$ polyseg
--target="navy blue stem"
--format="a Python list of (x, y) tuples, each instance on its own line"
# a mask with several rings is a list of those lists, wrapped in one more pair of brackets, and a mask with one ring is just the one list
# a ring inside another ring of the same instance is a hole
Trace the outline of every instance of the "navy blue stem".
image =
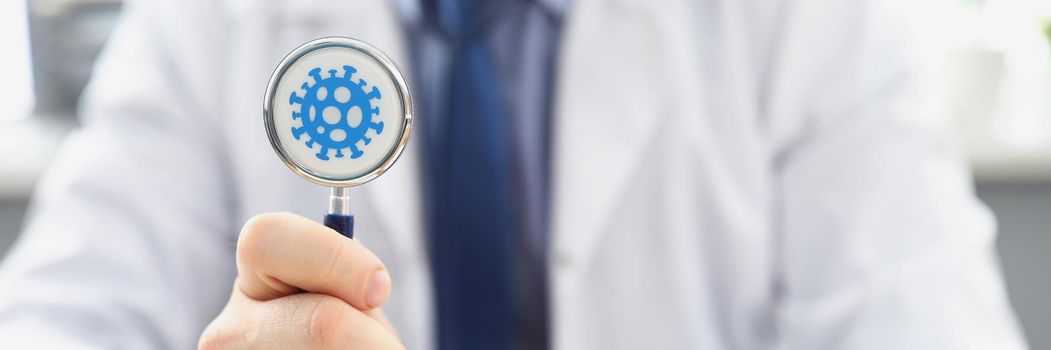
[(334, 230), (344, 236), (349, 238), (353, 238), (354, 217), (351, 215), (327, 214), (324, 219), (324, 225)]

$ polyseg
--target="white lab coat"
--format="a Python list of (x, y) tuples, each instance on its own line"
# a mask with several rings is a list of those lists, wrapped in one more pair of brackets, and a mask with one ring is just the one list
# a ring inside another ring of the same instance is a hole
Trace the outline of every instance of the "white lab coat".
[[(876, 1), (574, 0), (566, 18), (556, 91), (550, 269), (553, 343), (557, 349), (1013, 349), (1024, 347), (1004, 292), (993, 248), (994, 220), (974, 196), (970, 178), (945, 129), (899, 22), (875, 8)], [(103, 57), (85, 103), (85, 126), (70, 139), (38, 193), (25, 234), (3, 267), (0, 301), (0, 341), (38, 348), (193, 348), (200, 332), (225, 303), (235, 274), (234, 249), (239, 226), (250, 216), (270, 211), (289, 211), (320, 219), (326, 208), (326, 190), (296, 177), (277, 159), (266, 139), (261, 118), (262, 93), (272, 69), (287, 50), (322, 34), (358, 37), (386, 50), (404, 67), (409, 66), (404, 39), (391, 4), (374, 0), (246, 1), (187, 0), (132, 3)], [(418, 142), (389, 173), (352, 191), (358, 238), (383, 258), (393, 275), (393, 295), (385, 309), (410, 349), (430, 349), (434, 334), (433, 311), (419, 196)]]

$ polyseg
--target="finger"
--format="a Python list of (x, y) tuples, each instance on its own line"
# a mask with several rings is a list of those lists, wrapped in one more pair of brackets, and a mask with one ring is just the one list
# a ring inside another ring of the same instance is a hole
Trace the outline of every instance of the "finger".
[(390, 322), (383, 311), (379, 308), (375, 308), (364, 312), (369, 316), (375, 320), (389, 332), (396, 337), (400, 339), (400, 336), (397, 331)]
[(200, 349), (401, 349), (402, 345), (395, 334), (389, 331), (377, 320), (337, 298), (322, 294), (301, 293), (263, 302), (242, 297), (245, 301), (237, 302), (231, 300), (231, 307), (241, 309), (236, 312), (224, 312), (204, 333), (199, 344)]
[(243, 228), (238, 241), (237, 260), (239, 275), (238, 286), (249, 298), (264, 301), (304, 291), (332, 295), (361, 310), (368, 310), (382, 305), (390, 295), (391, 283), (389, 274), (381, 260), (356, 240), (348, 239), (326, 227), (311, 220), (288, 213), (260, 215), (249, 220)]

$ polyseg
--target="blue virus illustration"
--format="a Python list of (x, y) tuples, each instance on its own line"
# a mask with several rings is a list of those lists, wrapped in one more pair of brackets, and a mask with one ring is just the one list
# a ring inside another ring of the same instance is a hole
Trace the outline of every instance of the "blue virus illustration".
[(373, 107), (372, 102), (381, 98), (379, 90), (374, 86), (367, 91), (365, 79), (354, 80), (353, 76), (357, 69), (351, 66), (343, 66), (344, 74), (337, 77), (337, 70), (328, 70), (328, 77), (322, 77), (321, 68), (315, 68), (308, 73), (315, 80), (313, 85), (306, 82), (302, 85), (302, 96), (296, 91), (291, 93), (289, 100), (290, 105), (299, 105), (299, 109), (292, 112), (292, 119), (301, 121), (301, 126), (292, 126), (292, 134), (298, 140), (303, 140), (303, 134), (309, 135), (304, 141), (307, 147), (313, 148), (315, 144), (321, 146), (316, 157), (322, 160), (329, 160), (329, 150), (335, 150), (335, 156), (340, 158), (344, 156), (343, 149), (350, 149), (350, 159), (357, 159), (365, 153), (361, 150), (373, 140), (365, 134), (369, 129), (374, 130), (377, 136), (383, 132), (383, 121), (375, 121), (380, 112), (379, 107)]

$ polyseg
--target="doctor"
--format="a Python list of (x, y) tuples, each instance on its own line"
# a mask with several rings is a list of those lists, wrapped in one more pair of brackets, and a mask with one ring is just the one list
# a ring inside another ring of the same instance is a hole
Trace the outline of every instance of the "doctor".
[[(944, 123), (900, 24), (875, 1), (593, 0), (512, 2), (515, 10), (467, 1), (192, 1), (132, 1), (100, 63), (85, 104), (84, 127), (71, 138), (38, 192), (25, 233), (3, 265), (0, 287), (0, 340), (5, 348), (365, 348), (752, 349), (1016, 349), (1024, 347), (1004, 292), (993, 248), (994, 219), (974, 197), (966, 168), (944, 131)], [(325, 34), (353, 36), (383, 48), (407, 69), (421, 103), (421, 127), (405, 157), (384, 176), (352, 192), (358, 239), (345, 240), (314, 221), (324, 209), (325, 189), (297, 179), (273, 156), (260, 123), (260, 96), (273, 67), (290, 48)]]

